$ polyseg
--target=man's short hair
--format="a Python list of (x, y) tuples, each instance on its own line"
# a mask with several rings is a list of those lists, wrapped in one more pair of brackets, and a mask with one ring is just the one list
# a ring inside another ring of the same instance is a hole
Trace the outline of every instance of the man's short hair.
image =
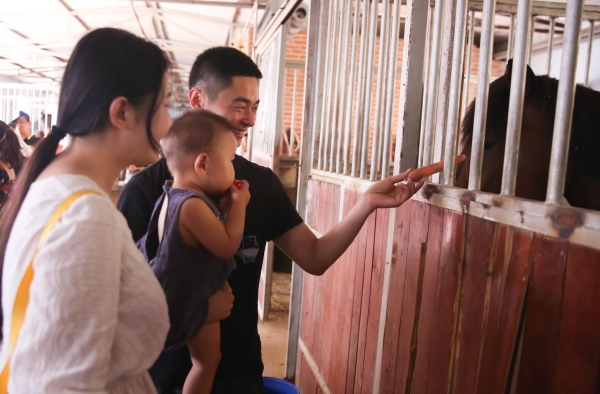
[(213, 47), (200, 54), (196, 59), (191, 70), (189, 80), (189, 89), (197, 87), (203, 90), (211, 101), (215, 101), (220, 92), (232, 85), (232, 78), (238, 76), (249, 77), (253, 77), (259, 80), (262, 78), (262, 73), (252, 59), (242, 52), (232, 47)]
[(230, 122), (224, 118), (216, 114), (209, 111), (198, 109), (186, 111), (174, 121), (168, 133), (161, 141), (161, 147), (168, 166), (171, 172), (181, 171), (186, 162), (186, 158), (190, 155), (197, 155), (204, 152), (209, 152), (219, 141), (218, 134), (230, 132), (233, 133), (234, 128)]

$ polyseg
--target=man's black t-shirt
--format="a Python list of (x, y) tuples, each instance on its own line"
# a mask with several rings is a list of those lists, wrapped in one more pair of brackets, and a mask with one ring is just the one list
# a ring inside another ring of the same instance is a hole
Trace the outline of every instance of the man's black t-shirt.
[[(262, 375), (263, 367), (261, 356), (261, 345), (257, 327), (258, 319), (257, 307), (259, 282), (266, 242), (277, 238), (303, 221), (294, 207), (278, 177), (269, 169), (253, 163), (237, 155), (233, 162), (236, 178), (249, 181), (251, 198), (246, 210), (246, 215), (243, 245), (235, 259), (238, 266), (228, 278), (235, 298), (230, 317), (221, 322), (221, 347), (222, 357), (215, 380), (229, 380), (251, 375)], [(136, 241), (145, 235), (155, 203), (162, 194), (165, 181), (173, 179), (163, 158), (161, 160), (132, 177), (121, 193), (117, 206), (125, 217)], [(191, 366), (188, 355), (186, 362), (188, 371)], [(182, 373), (181, 384), (186, 377)]]

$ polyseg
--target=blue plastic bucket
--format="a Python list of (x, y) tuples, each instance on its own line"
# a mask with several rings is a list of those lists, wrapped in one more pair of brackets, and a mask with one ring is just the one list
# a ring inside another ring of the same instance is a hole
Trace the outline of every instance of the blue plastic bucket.
[(285, 380), (272, 377), (263, 377), (263, 394), (301, 394), (298, 388), (289, 382), (285, 381)]

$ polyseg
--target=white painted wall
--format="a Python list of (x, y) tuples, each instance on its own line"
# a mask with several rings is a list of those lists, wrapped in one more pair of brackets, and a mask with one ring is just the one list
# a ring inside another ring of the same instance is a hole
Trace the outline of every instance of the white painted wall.
[[(597, 28), (592, 43), (592, 60), (590, 66), (590, 72), (589, 76), (590, 88), (600, 91), (600, 33)], [(587, 36), (581, 39), (578, 59), (576, 80), (578, 84), (584, 84), (585, 70), (587, 62), (589, 40)], [(547, 63), (548, 55), (547, 50), (539, 50), (534, 52), (530, 66), (536, 75), (544, 75), (548, 74)], [(554, 78), (558, 78), (560, 72), (562, 53), (562, 44), (554, 49), (552, 55), (552, 60), (549, 75)], [(586, 28), (587, 22), (584, 22), (583, 28)]]

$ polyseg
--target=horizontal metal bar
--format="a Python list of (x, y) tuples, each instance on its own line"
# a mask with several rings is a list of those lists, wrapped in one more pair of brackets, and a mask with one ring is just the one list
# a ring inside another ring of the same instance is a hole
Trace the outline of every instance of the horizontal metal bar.
[[(567, 3), (571, 1), (571, 0), (563, 2), (535, 1), (532, 7), (532, 14), (537, 16), (558, 17), (565, 17), (566, 15)], [(517, 13), (518, 5), (515, 0), (497, 0), (496, 11), (499, 13)], [(594, 5), (586, 5), (583, 9), (583, 19), (590, 20), (600, 20), (600, 6)], [(469, 10), (483, 11), (484, 0), (471, 0), (469, 3)]]
[[(245, 8), (251, 8), (255, 5), (253, 1), (241, 1), (239, 2), (222, 0), (224, 1), (208, 0), (156, 0), (153, 2), (160, 3), (167, 3), (184, 4), (202, 6), (222, 7)], [(258, 8), (265, 9), (267, 5), (266, 3), (259, 3)], [(131, 0), (125, 0), (129, 2)]]

